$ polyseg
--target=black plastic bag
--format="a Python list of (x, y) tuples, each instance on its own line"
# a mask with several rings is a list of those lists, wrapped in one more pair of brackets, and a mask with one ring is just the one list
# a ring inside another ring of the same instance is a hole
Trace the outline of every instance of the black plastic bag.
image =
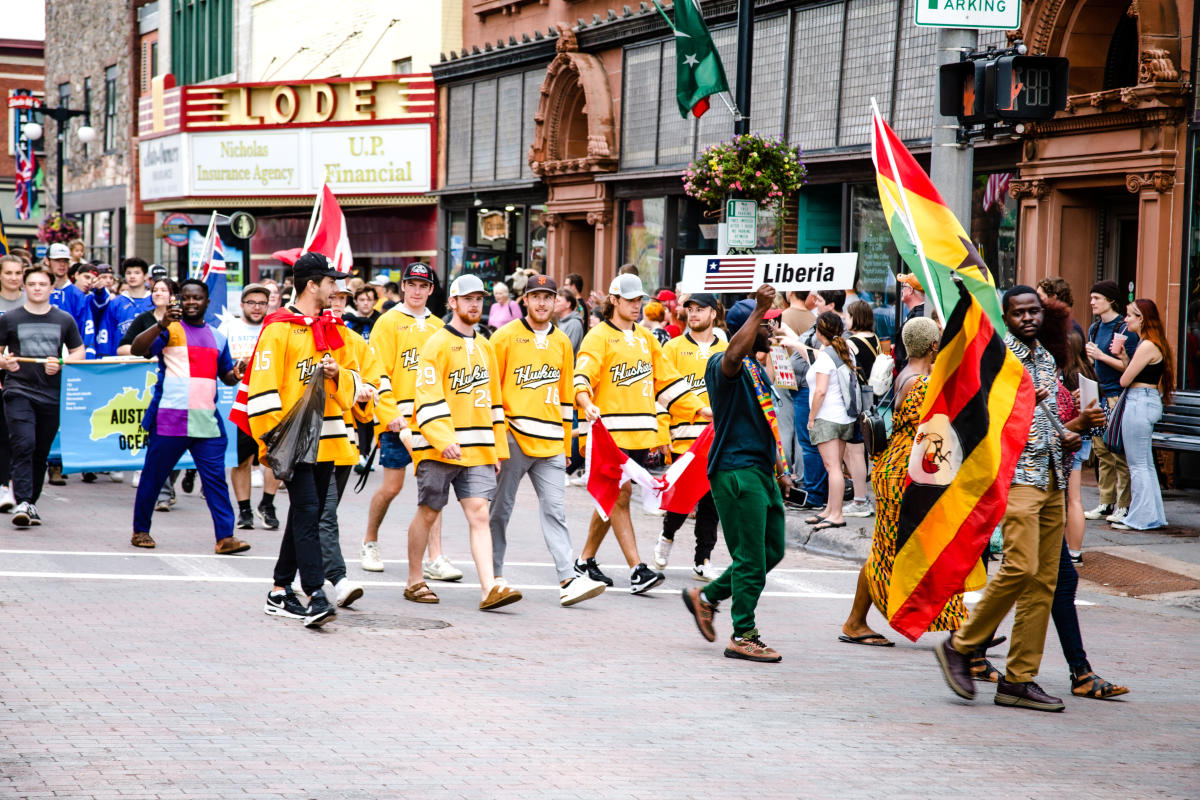
[(266, 445), (265, 464), (271, 468), (276, 478), (285, 482), (292, 478), (294, 464), (316, 464), (325, 408), (324, 373), (319, 367), (316, 373), (309, 382), (303, 396), (281, 419), (277, 425), (260, 438)]

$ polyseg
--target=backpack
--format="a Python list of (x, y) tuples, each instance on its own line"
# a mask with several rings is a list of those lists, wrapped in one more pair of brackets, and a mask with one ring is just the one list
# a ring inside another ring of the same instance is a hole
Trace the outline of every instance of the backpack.
[(873, 405), (875, 398), (883, 395), (891, 388), (893, 375), (894, 363), (893, 357), (883, 353), (868, 339), (856, 335), (851, 338), (865, 344), (875, 357), (869, 376), (859, 375), (859, 380), (871, 389), (873, 396), (868, 398), (864, 396), (865, 401), (864, 406)]
[(863, 406), (862, 397), (863, 393), (858, 379), (856, 370), (843, 362), (833, 347), (828, 347), (824, 350), (829, 354), (835, 365), (837, 378), (842, 396), (846, 404), (846, 410), (849, 417), (857, 419)]

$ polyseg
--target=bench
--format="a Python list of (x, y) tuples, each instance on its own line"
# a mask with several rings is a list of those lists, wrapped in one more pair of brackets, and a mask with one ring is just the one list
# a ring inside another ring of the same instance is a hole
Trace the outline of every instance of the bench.
[(1162, 449), (1192, 452), (1200, 452), (1200, 392), (1176, 392), (1172, 403), (1164, 407), (1162, 419), (1153, 427), (1152, 442), (1154, 447)]

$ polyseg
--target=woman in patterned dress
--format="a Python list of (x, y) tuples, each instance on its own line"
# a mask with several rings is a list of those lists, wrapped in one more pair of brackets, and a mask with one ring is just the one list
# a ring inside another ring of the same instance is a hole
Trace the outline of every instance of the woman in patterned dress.
[[(905, 478), (927, 386), (940, 336), (937, 324), (927, 317), (916, 317), (905, 324), (901, 334), (910, 360), (895, 381), (896, 395), (893, 406), (893, 432), (887, 449), (877, 457), (872, 475), (872, 481), (877, 503), (876, 523), (870, 554), (860, 573), (853, 605), (839, 640), (847, 643), (886, 647), (895, 644), (867, 626), (867, 614), (872, 604), (886, 616), (887, 597), (896, 551), (898, 521)], [(966, 615), (962, 594), (956, 594), (929, 627), (928, 631), (949, 631), (958, 629)]]

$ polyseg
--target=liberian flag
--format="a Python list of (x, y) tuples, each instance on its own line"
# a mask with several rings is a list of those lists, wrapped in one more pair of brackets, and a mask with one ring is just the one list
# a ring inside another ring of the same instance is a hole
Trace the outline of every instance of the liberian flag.
[(925, 632), (954, 594), (981, 588), (987, 580), (980, 559), (992, 533), (1004, 515), (1012, 477), (1028, 436), (1034, 412), (1035, 390), (1031, 377), (1004, 342), (976, 297), (969, 292), (964, 282), (958, 284), (957, 302), (948, 320), (929, 382), (911, 455), (899, 517), (896, 552), (887, 602), (887, 615), (893, 628), (914, 641)]
[(674, 461), (664, 476), (665, 485), (659, 506), (664, 510), (688, 515), (696, 508), (699, 501), (711, 490), (707, 475), (707, 458), (714, 435), (712, 425), (706, 425), (704, 430), (684, 454)]
[(879, 114), (873, 100), (873, 123), (871, 137), (871, 154), (876, 170), (877, 186), (884, 214), (898, 251), (925, 288), (942, 320), (946, 319), (944, 297), (953, 305), (958, 295), (954, 275), (960, 276), (970, 293), (976, 297), (996, 329), (1004, 329), (1003, 317), (993, 277), (957, 219), (947, 206), (928, 176)]
[(229, 317), (228, 308), (227, 273), (223, 244), (216, 230), (215, 223), (216, 215), (214, 211), (202, 248), (198, 268), (199, 279), (207, 285), (209, 294), (209, 302), (204, 321), (216, 328)]
[(309, 230), (303, 248), (303, 252), (317, 252), (329, 258), (334, 269), (340, 272), (349, 273), (353, 264), (353, 260), (346, 227), (345, 217), (334, 195), (326, 183), (315, 202)]
[(717, 293), (748, 291), (754, 290), (755, 270), (755, 257), (733, 257), (715, 257), (707, 259), (703, 284), (703, 291)]

